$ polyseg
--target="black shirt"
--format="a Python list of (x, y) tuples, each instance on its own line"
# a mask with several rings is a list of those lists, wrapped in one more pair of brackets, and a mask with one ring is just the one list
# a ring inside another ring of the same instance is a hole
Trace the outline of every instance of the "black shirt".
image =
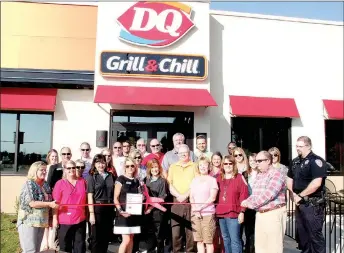
[(49, 169), (47, 180), (47, 182), (52, 190), (53, 190), (54, 187), (57, 181), (60, 181), (58, 180), (62, 179), (63, 173), (63, 168), (62, 163), (58, 163), (58, 164), (51, 165)]
[(103, 176), (97, 173), (93, 175), (89, 175), (87, 178), (87, 192), (89, 193), (93, 193), (94, 195), (94, 200), (97, 201), (108, 201), (112, 203), (113, 202), (114, 194), (114, 184), (115, 180), (112, 174), (108, 173), (104, 181)]
[(321, 197), (321, 193), (324, 188), (327, 170), (327, 165), (326, 161), (312, 152), (310, 152), (305, 158), (299, 157), (293, 159), (292, 163), (287, 175), (289, 178), (293, 179), (293, 191), (297, 194), (305, 190), (312, 180), (318, 178), (322, 178), (322, 183), (320, 187), (313, 193), (308, 196), (311, 197)]
[(155, 180), (153, 180), (145, 178), (144, 181), (145, 182), (149, 192), (149, 195), (153, 197), (156, 197), (164, 199), (168, 196), (168, 185), (167, 180), (161, 177), (160, 177)]
[(119, 197), (119, 202), (121, 203), (121, 207), (123, 210), (127, 210), (125, 208), (125, 204), (122, 203), (126, 203), (126, 197), (127, 193), (130, 193), (135, 194), (139, 193), (139, 188), (140, 184), (138, 179), (136, 178), (129, 178), (123, 175), (122, 175), (117, 178), (116, 183), (117, 185), (117, 183), (121, 184), (121, 189)]

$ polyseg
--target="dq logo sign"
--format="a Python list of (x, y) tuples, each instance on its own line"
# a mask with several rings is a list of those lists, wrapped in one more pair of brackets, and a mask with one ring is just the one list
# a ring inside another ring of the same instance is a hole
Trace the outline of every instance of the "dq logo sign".
[(191, 7), (179, 2), (138, 2), (132, 6), (116, 20), (121, 25), (122, 29), (119, 36), (120, 39), (133, 44), (155, 48), (159, 48), (166, 47), (171, 45), (181, 38), (191, 29), (195, 26), (190, 17), (192, 12)]

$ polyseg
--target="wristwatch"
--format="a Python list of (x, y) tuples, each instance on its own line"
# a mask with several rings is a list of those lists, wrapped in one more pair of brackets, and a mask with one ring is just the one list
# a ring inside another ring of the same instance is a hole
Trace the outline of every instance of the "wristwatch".
[(117, 209), (119, 213), (123, 213), (124, 212), (122, 208), (121, 207)]

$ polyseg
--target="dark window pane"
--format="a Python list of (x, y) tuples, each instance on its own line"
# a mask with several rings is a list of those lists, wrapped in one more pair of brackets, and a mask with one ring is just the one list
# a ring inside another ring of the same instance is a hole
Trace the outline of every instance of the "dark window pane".
[(17, 114), (1, 113), (0, 118), (0, 128), (1, 138), (0, 136), (1, 141), (0, 146), (1, 150), (0, 157), (0, 170), (3, 171), (14, 171), (13, 165), (14, 167), (15, 149), (15, 145), (14, 138), (16, 130), (16, 120)]
[(332, 174), (344, 174), (344, 120), (325, 120), (326, 146), (326, 160), (333, 166), (332, 171), (329, 172)]
[(47, 153), (51, 147), (51, 137), (52, 117), (51, 115), (37, 114), (20, 114), (20, 132), (23, 132), (23, 144), (20, 144), (18, 159), (18, 163), (19, 171), (24, 171), (28, 169), (32, 163), (36, 161), (45, 160)]

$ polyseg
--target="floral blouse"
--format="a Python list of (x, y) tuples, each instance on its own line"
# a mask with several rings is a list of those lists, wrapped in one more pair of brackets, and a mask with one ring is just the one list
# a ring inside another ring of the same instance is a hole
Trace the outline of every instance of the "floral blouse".
[(52, 201), (52, 195), (51, 190), (48, 183), (44, 181), (42, 188), (33, 180), (28, 180), (24, 185), (21, 191), (19, 199), (19, 205), (17, 227), (22, 224), (32, 227), (49, 227), (49, 208), (33, 208), (28, 205), (32, 201)]

